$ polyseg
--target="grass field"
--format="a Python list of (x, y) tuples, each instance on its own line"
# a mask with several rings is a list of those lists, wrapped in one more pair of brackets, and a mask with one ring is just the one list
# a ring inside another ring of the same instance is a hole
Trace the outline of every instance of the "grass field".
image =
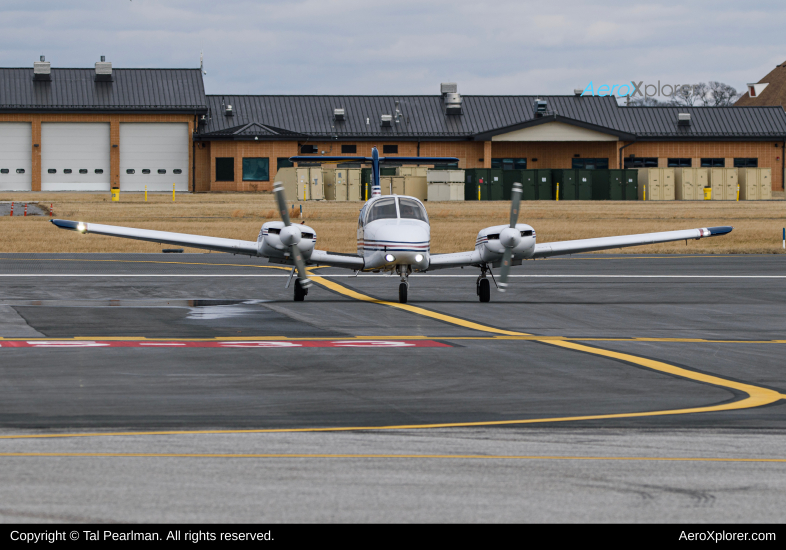
[[(536, 229), (538, 242), (543, 242), (723, 225), (735, 226), (731, 235), (716, 238), (624, 249), (610, 252), (637, 253), (782, 253), (781, 229), (786, 225), (786, 201), (754, 202), (604, 202), (539, 201), (522, 203), (519, 221), (531, 224)], [(248, 240), (255, 240), (262, 222), (279, 219), (272, 194), (180, 194), (173, 204), (171, 194), (149, 194), (146, 203), (142, 194), (124, 193), (118, 203), (111, 202), (109, 195), (96, 193), (0, 193), (0, 201), (17, 201), (16, 214), (21, 213), (18, 204), (26, 201), (53, 204), (55, 218)], [(0, 217), (0, 252), (159, 252), (162, 245), (60, 230), (49, 223), (49, 218), (40, 216)], [(425, 203), (431, 220), (432, 253), (472, 250), (478, 230), (486, 226), (505, 223), (509, 220), (510, 202)], [(317, 248), (339, 252), (355, 252), (357, 217), (362, 203), (332, 202), (294, 203), (303, 206), (303, 220), (318, 232)]]

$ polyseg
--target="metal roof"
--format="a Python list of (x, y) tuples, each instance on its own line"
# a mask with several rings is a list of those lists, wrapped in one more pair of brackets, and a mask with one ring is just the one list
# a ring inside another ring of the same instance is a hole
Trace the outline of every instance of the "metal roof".
[(112, 69), (113, 82), (94, 82), (95, 70), (91, 68), (51, 68), (51, 81), (33, 81), (33, 68), (0, 68), (0, 112), (16, 112), (23, 111), (86, 112), (151, 111), (173, 113), (206, 113), (204, 88), (200, 69)]
[[(615, 98), (591, 96), (463, 96), (462, 115), (446, 115), (442, 96), (285, 96), (211, 95), (206, 97), (209, 108), (206, 124), (201, 127), (198, 139), (254, 139), (253, 129), (249, 128), (243, 136), (227, 134), (227, 128), (254, 123), (274, 127), (280, 132), (288, 131), (315, 139), (342, 139), (387, 138), (391, 140), (423, 139), (470, 140), (488, 140), (494, 135), (553, 121), (558, 121), (612, 134), (623, 140), (642, 139), (692, 140), (701, 139), (782, 139), (786, 134), (786, 113), (779, 107), (619, 107)], [(547, 100), (550, 115), (537, 119), (533, 113), (533, 102), (538, 98)], [(399, 120), (388, 127), (382, 127), (381, 114), (396, 115), (396, 101), (401, 113)], [(678, 126), (678, 113), (691, 113), (691, 126)], [(344, 108), (345, 121), (334, 121), (334, 108)], [(233, 117), (224, 116), (224, 105), (233, 105)], [(259, 139), (282, 137), (259, 133)]]

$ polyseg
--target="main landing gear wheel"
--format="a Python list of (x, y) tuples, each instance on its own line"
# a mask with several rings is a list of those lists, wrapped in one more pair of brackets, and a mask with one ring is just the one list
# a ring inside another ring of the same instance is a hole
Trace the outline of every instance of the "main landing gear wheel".
[(488, 278), (481, 278), (478, 284), (477, 292), (479, 297), (480, 302), (490, 302), (490, 284)]
[(407, 283), (402, 282), (399, 286), (399, 302), (403, 304), (407, 304), (407, 293), (408, 287)]
[(301, 286), (299, 279), (295, 281), (294, 288), (294, 301), (304, 301), (305, 296), (308, 294), (308, 289)]

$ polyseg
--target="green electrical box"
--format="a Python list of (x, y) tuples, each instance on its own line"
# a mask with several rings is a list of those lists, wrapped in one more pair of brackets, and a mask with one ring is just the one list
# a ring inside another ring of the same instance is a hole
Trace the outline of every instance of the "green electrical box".
[(535, 182), (537, 190), (537, 200), (553, 200), (554, 196), (552, 186), (552, 169), (539, 169), (534, 171)]
[(611, 171), (607, 169), (596, 169), (592, 171), (592, 200), (610, 200)]
[(624, 200), (638, 200), (639, 195), (638, 192), (638, 170), (634, 169), (623, 170)]
[(514, 169), (510, 170), (504, 170), (503, 179), (503, 200), (511, 200), (511, 196), (513, 183), (517, 182), (522, 184), (522, 193), (521, 200), (537, 200), (537, 189), (535, 185), (534, 170), (529, 170)]
[(592, 200), (593, 196), (592, 194), (593, 188), (592, 184), (593, 178), (593, 173), (597, 170), (589, 170), (583, 169), (581, 170), (577, 170), (576, 181), (577, 200)]
[(608, 199), (617, 201), (621, 200), (625, 200), (624, 170), (616, 169), (608, 170), (609, 174), (609, 194)]
[[(576, 186), (577, 170), (571, 169), (556, 169), (552, 171), (552, 185), (554, 197), (560, 200), (577, 200), (577, 195)], [(557, 198), (557, 186), (559, 186), (558, 190), (559, 194)]]
[(488, 200), (503, 200), (504, 192), (504, 171), (501, 169), (489, 169), (489, 178), (487, 184), (489, 188), (488, 191)]
[(481, 187), (481, 200), (487, 200), (488, 192), (487, 188), (484, 192), (483, 188), (486, 187), (488, 182), (490, 169), (476, 168), (465, 170), (465, 200), (479, 200), (479, 195), (478, 188)]

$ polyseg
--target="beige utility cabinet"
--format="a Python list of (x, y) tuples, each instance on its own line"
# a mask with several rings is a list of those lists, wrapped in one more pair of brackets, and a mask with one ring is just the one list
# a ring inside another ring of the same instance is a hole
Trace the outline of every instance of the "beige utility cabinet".
[(639, 200), (675, 200), (675, 168), (645, 168), (638, 171), (639, 185)]
[(381, 195), (405, 195), (404, 182), (404, 176), (382, 176), (380, 179)]
[(347, 169), (347, 200), (352, 201), (357, 201), (361, 200), (361, 169)]
[(740, 189), (740, 200), (771, 200), (772, 197), (771, 168), (740, 168), (738, 173), (738, 177)]
[(437, 170), (431, 169), (427, 171), (427, 179), (428, 183), (464, 183), (464, 170)]
[(323, 169), (322, 175), (323, 177), (323, 182), (324, 198), (327, 200), (336, 200), (336, 192), (335, 188), (336, 178), (336, 170), (333, 168), (329, 168), (327, 169)]
[(285, 194), (288, 200), (293, 200), (298, 196), (296, 167), (288, 167), (286, 168), (282, 168), (278, 170), (275, 177), (275, 181), (283, 183)]
[(404, 193), (405, 195), (414, 197), (422, 201), (427, 200), (428, 192), (428, 185), (425, 176), (416, 176), (404, 176)]
[(298, 200), (324, 200), (323, 174), (321, 167), (315, 167), (305, 168), (297, 168), (297, 189)]
[(339, 168), (335, 169), (335, 181), (334, 185), (335, 191), (335, 200), (340, 201), (348, 201), (348, 170)]
[(461, 201), (465, 200), (464, 193), (464, 183), (458, 183), (452, 182), (448, 183), (440, 182), (428, 183), (428, 192), (427, 201)]
[(397, 176), (411, 176), (426, 177), (427, 175), (428, 168), (419, 166), (413, 167), (409, 167), (406, 166), (397, 168)]
[(677, 168), (675, 171), (675, 196), (677, 200), (704, 200), (704, 189), (708, 184), (708, 168)]
[(710, 168), (710, 185), (712, 189), (712, 200), (737, 201), (738, 168)]

